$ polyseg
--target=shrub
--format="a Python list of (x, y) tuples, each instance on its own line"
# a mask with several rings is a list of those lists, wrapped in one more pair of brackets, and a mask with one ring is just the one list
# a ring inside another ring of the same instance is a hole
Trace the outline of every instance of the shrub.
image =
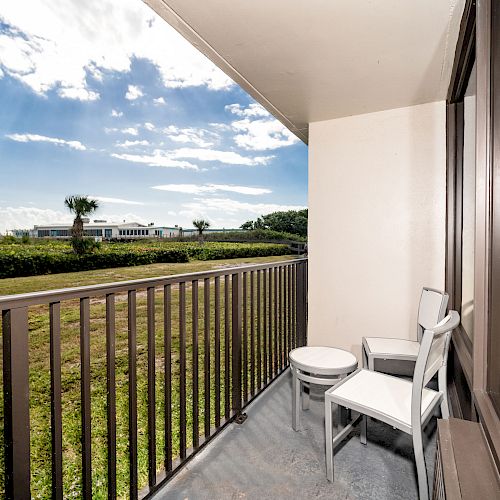
[(75, 254), (80, 255), (88, 254), (92, 253), (100, 248), (100, 243), (92, 238), (80, 238), (73, 236), (70, 241), (72, 247)]

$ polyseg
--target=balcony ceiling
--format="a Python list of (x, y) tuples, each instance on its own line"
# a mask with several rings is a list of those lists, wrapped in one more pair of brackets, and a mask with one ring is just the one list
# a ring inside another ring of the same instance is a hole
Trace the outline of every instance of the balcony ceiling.
[(308, 123), (328, 119), (436, 101), (445, 98), (451, 70), (464, 0), (235, 0), (145, 0), (148, 4), (281, 121), (303, 140), (307, 142)]

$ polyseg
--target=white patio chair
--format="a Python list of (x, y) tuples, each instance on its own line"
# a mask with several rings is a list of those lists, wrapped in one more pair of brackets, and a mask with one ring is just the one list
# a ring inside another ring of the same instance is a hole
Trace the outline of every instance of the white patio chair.
[(427, 287), (422, 289), (419, 305), (417, 323), (417, 341), (397, 338), (375, 337), (362, 337), (363, 367), (371, 370), (375, 370), (375, 359), (392, 360), (416, 361), (418, 354), (421, 340), (424, 329), (431, 328), (445, 317), (449, 297), (447, 293)]
[[(459, 324), (460, 318), (456, 311), (452, 311), (436, 326), (424, 331), (412, 381), (390, 375), (363, 369), (357, 370), (325, 392), (326, 469), (328, 481), (333, 481), (334, 476), (333, 459), (333, 450), (350, 432), (361, 416), (369, 416), (392, 426), (411, 435), (413, 440), (413, 445), (417, 469), (420, 500), (428, 500), (429, 491), (422, 439), (422, 430), (432, 416), (436, 407), (441, 404), (442, 418), (449, 418), (448, 405), (443, 403), (446, 389), (441, 384), (447, 379), (440, 374), (445, 373), (451, 333)], [(332, 436), (332, 404), (361, 414), (339, 431), (335, 437)], [(438, 391), (426, 388), (427, 384), (438, 371)], [(366, 426), (362, 424), (361, 431), (361, 442), (366, 445)]]

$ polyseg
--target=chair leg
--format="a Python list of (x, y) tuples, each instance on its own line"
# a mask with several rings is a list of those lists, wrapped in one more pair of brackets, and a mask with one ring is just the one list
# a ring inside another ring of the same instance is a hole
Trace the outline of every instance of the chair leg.
[(367, 443), (367, 416), (363, 414), (360, 429), (360, 443), (366, 445)]
[(325, 437), (326, 459), (326, 473), (328, 481), (333, 482), (334, 480), (333, 450), (332, 420), (332, 405), (328, 398), (325, 398)]
[(302, 400), (302, 410), (309, 410), (310, 404), (310, 384), (301, 384), (302, 388), (301, 394)]
[(443, 398), (441, 404), (441, 415), (443, 419), (448, 419), (450, 415), (449, 408), (448, 395), (447, 386), (446, 369), (446, 365), (442, 365), (444, 366), (439, 370), (438, 375), (438, 385), (439, 389), (443, 394)]
[(362, 365), (363, 368), (368, 369), (368, 358), (366, 350), (364, 344), (362, 344), (362, 361), (363, 361)]
[(346, 408), (338, 404), (337, 409), (337, 428), (339, 432), (347, 425), (347, 414), (348, 412)]
[(412, 432), (413, 444), (415, 458), (418, 478), (419, 500), (429, 500), (429, 488), (428, 484), (424, 453), (423, 448), (422, 434), (422, 430), (419, 426), (418, 428), (413, 428)]
[(294, 368), (292, 371), (292, 427), (294, 431), (298, 431), (300, 424), (300, 402), (301, 382), (297, 376)]

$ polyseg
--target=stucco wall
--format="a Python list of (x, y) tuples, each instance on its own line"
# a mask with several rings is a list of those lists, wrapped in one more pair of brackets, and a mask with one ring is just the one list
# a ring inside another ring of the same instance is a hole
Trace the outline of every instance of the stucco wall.
[(445, 258), (445, 163), (446, 157), (445, 102), (433, 103), (319, 122), (310, 123), (309, 165), (309, 344), (337, 346), (351, 350), (360, 358), (361, 336), (390, 336), (416, 339), (416, 313), (421, 287), (425, 285), (443, 289)]

